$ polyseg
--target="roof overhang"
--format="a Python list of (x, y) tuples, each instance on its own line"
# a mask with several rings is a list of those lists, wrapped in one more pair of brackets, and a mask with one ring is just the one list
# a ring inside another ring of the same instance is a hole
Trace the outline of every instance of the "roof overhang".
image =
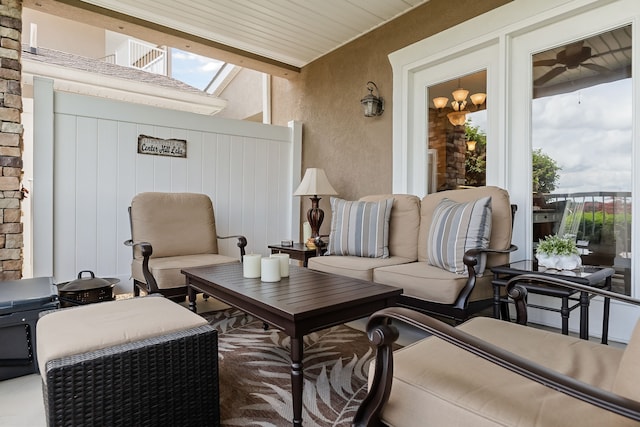
[(214, 115), (226, 107), (227, 101), (205, 94), (192, 93), (142, 82), (118, 78), (76, 69), (34, 61), (22, 58), (22, 76), (23, 84), (33, 85), (33, 76), (53, 79), (54, 90), (99, 97), (126, 102), (147, 105), (156, 107), (205, 115)]

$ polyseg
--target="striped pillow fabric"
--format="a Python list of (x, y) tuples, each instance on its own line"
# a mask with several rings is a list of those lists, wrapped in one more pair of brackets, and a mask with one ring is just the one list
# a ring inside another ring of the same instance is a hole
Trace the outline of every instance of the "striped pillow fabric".
[[(463, 261), (464, 254), (467, 250), (475, 248), (488, 248), (491, 229), (491, 197), (485, 197), (474, 201), (463, 203), (456, 202), (446, 198), (440, 201), (434, 210), (433, 216), (428, 238), (428, 264), (459, 274), (467, 274), (467, 269)], [(483, 274), (486, 263), (486, 255), (482, 254), (475, 268), (477, 274)]]
[(332, 221), (328, 247), (326, 255), (348, 255), (375, 258), (388, 258), (389, 221), (394, 198), (385, 199), (377, 202), (349, 201), (331, 197)]

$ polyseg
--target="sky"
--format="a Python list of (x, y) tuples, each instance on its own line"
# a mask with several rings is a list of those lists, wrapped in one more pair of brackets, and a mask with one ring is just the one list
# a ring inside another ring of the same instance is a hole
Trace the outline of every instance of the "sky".
[(172, 64), (172, 77), (183, 82), (199, 89), (203, 91), (215, 75), (222, 65), (222, 61), (217, 60), (187, 52), (175, 49), (171, 49), (172, 54), (171, 58)]
[(571, 93), (536, 99), (532, 104), (532, 143), (534, 149), (541, 148), (543, 152), (553, 158), (561, 168), (559, 172), (560, 176), (555, 192), (564, 193), (599, 191), (631, 191), (632, 177), (632, 120), (631, 79), (625, 79), (584, 89)]

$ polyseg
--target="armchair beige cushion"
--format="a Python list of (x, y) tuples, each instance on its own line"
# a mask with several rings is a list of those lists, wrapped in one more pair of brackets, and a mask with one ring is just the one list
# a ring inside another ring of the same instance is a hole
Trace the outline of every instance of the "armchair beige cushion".
[[(509, 371), (497, 368), (492, 363), (434, 337), (430, 337), (394, 352), (394, 373), (392, 393), (383, 411), (383, 420), (390, 425), (403, 426), (431, 425), (438, 426), (561, 426), (570, 425), (595, 427), (637, 425), (633, 422), (548, 388)], [(606, 390), (612, 389), (624, 351), (621, 349), (503, 321), (478, 317), (457, 327), (468, 333), (559, 372)], [(637, 398), (638, 383), (632, 385)], [(368, 377), (373, 379), (373, 369)], [(634, 371), (638, 371), (637, 362)]]
[[(149, 260), (149, 269), (156, 281), (158, 289), (185, 288), (185, 279), (181, 272), (183, 268), (234, 262), (238, 263), (239, 259), (218, 254), (217, 234), (213, 206), (209, 197), (206, 194), (147, 192), (136, 195), (131, 201), (130, 216), (133, 242), (149, 242), (152, 246), (153, 252)], [(139, 247), (134, 247), (134, 258), (131, 266), (133, 280), (142, 283), (146, 283), (143, 271), (143, 258)]]

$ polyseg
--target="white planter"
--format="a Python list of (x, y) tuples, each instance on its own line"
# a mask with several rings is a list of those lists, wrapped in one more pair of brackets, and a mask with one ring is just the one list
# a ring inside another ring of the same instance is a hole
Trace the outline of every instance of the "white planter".
[(539, 254), (535, 254), (538, 261), (538, 264), (547, 268), (561, 270), (572, 270), (577, 268), (581, 266), (582, 264), (580, 256), (575, 254), (567, 255), (557, 255)]

